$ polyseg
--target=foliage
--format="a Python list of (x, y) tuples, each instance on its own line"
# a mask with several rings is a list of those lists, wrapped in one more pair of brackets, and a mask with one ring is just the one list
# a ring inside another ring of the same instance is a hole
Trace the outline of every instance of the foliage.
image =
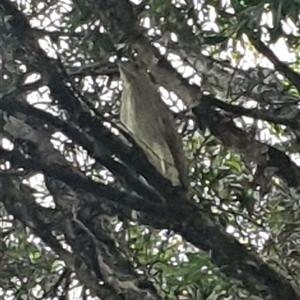
[[(300, 57), (299, 52), (300, 5), (298, 0), (246, 1), (199, 1), (153, 0), (135, 1), (119, 0), (17, 1), (3, 0), (0, 4), (1, 55), (0, 102), (1, 145), (0, 150), (0, 213), (1, 219), (0, 298), (7, 299), (283, 299), (291, 300), (300, 299), (300, 248), (299, 244), (300, 188), (299, 141)], [(170, 184), (149, 162), (146, 155), (119, 121), (120, 98), (122, 91), (118, 62), (132, 59), (146, 72), (175, 118), (189, 167), (190, 190), (186, 193)]]

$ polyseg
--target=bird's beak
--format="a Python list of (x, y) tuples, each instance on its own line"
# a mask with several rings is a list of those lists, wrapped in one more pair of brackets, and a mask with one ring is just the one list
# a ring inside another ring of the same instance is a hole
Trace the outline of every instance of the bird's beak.
[(119, 69), (121, 74), (121, 78), (123, 74), (127, 79), (134, 78), (136, 77), (137, 70), (138, 71), (133, 62), (131, 62), (127, 61), (129, 62), (123, 62), (119, 63)]

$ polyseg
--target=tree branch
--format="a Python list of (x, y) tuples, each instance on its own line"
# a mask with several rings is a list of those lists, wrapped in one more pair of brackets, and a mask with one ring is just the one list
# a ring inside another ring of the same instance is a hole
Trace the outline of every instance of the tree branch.
[(281, 61), (279, 59), (268, 46), (265, 45), (262, 41), (258, 39), (254, 39), (253, 37), (249, 36), (248, 36), (255, 48), (273, 63), (276, 70), (283, 73), (290, 81), (296, 88), (300, 96), (300, 75), (291, 69), (284, 63)]

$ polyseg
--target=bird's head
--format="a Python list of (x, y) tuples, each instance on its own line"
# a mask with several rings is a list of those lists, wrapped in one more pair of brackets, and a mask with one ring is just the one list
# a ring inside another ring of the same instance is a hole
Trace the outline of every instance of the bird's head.
[(138, 64), (132, 61), (126, 61), (128, 62), (123, 62), (119, 63), (119, 67), (121, 78), (123, 82), (130, 82), (134, 80), (138, 79), (140, 71)]

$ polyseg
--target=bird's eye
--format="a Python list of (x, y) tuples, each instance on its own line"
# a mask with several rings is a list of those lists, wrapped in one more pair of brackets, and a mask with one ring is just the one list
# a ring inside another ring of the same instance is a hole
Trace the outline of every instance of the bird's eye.
[(136, 60), (138, 56), (138, 52), (135, 50), (134, 49), (131, 56), (133, 60)]

